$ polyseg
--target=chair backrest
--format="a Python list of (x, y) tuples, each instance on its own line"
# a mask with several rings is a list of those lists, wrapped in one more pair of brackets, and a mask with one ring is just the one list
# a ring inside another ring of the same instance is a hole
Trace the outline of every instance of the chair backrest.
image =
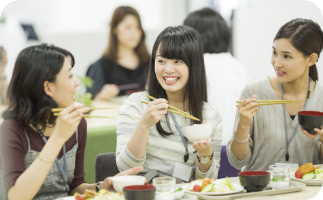
[(116, 160), (115, 153), (103, 153), (98, 155), (97, 156), (95, 162), (95, 182), (104, 181), (107, 177), (111, 177), (114, 176), (119, 173), (119, 171), (116, 164)]
[(231, 166), (230, 162), (229, 161), (227, 156), (226, 145), (222, 145), (221, 150), (221, 154), (220, 167), (218, 175), (218, 179), (228, 177), (237, 177), (240, 170), (238, 170)]

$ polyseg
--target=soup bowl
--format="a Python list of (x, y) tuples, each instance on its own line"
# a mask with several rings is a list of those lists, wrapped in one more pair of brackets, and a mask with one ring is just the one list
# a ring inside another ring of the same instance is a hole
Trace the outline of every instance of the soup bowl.
[(270, 173), (265, 171), (246, 171), (242, 172), (239, 172), (238, 174), (240, 181), (241, 186), (249, 192), (257, 191), (261, 191), (266, 188), (270, 181)]
[(305, 130), (309, 133), (312, 134), (316, 134), (315, 130), (314, 132), (314, 128), (316, 128), (321, 129), (323, 126), (323, 112), (315, 111), (301, 111), (299, 112), (298, 113), (298, 119), (299, 123), (302, 127)]
[(123, 188), (124, 195), (126, 200), (153, 200), (155, 197), (155, 193), (156, 189), (154, 186), (150, 185), (134, 185), (132, 186), (127, 186)]
[(117, 176), (110, 178), (112, 179), (112, 183), (114, 188), (117, 192), (122, 192), (124, 187), (134, 185), (144, 185), (146, 180), (146, 178), (142, 176), (136, 175), (130, 175), (128, 176)]
[(213, 128), (213, 124), (211, 123), (207, 123), (205, 124), (195, 124), (192, 126), (187, 126), (182, 128), (182, 131), (184, 135), (189, 141), (193, 142), (197, 141), (206, 140), (211, 136)]

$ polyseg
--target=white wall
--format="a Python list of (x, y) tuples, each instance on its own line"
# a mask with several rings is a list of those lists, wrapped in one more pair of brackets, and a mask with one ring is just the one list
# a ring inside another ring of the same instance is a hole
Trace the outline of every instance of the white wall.
[[(320, 9), (313, 3), (308, 1), (298, 0), (246, 0), (242, 2), (241, 1), (234, 15), (233, 30), (233, 50), (235, 55), (244, 65), (248, 69), (252, 81), (275, 75), (273, 68), (270, 61), (272, 52), (272, 46), (273, 40), (280, 27), (292, 19), (297, 18), (304, 18), (311, 19), (319, 24), (323, 30), (323, 18)], [(323, 78), (323, 59), (319, 59), (318, 66), (319, 75)]]
[[(23, 36), (19, 37), (19, 46), (17, 40), (17, 35), (21, 35), (21, 29), (18, 22), (33, 23), (42, 43), (44, 42), (64, 48), (72, 52), (76, 60), (76, 66), (73, 70), (76, 75), (84, 76), (89, 65), (95, 61), (100, 57), (107, 46), (108, 40), (109, 22), (116, 7), (123, 5), (128, 5), (134, 7), (140, 14), (143, 27), (146, 33), (146, 44), (150, 52), (157, 36), (165, 27), (170, 26), (181, 25), (186, 15), (186, 0), (120, 0), (116, 1), (108, 0), (22, 0), (12, 2), (5, 7), (1, 15), (6, 17), (9, 22), (0, 28), (0, 45), (4, 44), (8, 52), (9, 61), (6, 73), (9, 80), (13, 69), (14, 61), (20, 50), (25, 47), (36, 43), (26, 41)], [(16, 34), (3, 34), (8, 32), (8, 27), (12, 27), (9, 32)]]

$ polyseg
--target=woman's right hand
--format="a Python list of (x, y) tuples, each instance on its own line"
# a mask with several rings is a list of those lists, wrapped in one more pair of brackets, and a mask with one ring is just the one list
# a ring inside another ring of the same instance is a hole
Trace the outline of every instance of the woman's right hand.
[(73, 135), (77, 128), (82, 118), (82, 113), (88, 112), (90, 108), (84, 106), (80, 104), (74, 104), (61, 111), (56, 121), (55, 132), (54, 130), (53, 136), (54, 136), (62, 142), (64, 143)]
[(250, 99), (246, 99), (240, 103), (238, 107), (239, 113), (239, 123), (245, 126), (249, 127), (252, 122), (253, 118), (254, 115), (259, 111), (260, 107), (259, 103), (256, 102), (257, 98), (257, 96), (255, 95)]
[(142, 118), (141, 119), (142, 122), (149, 128), (156, 124), (157, 122), (161, 120), (161, 119), (167, 112), (168, 105), (168, 101), (165, 99), (157, 99), (155, 100), (150, 102), (146, 108)]

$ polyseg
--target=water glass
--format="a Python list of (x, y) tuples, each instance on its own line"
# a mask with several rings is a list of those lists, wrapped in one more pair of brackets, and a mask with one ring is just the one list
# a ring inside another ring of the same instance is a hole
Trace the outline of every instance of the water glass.
[(289, 187), (290, 178), (289, 167), (281, 167), (271, 166), (270, 165), (269, 170), (271, 174), (271, 185), (274, 190), (276, 189), (285, 188)]
[(172, 177), (158, 177), (153, 179), (153, 184), (156, 188), (156, 193), (155, 200), (174, 200), (174, 186), (175, 188), (176, 179)]

